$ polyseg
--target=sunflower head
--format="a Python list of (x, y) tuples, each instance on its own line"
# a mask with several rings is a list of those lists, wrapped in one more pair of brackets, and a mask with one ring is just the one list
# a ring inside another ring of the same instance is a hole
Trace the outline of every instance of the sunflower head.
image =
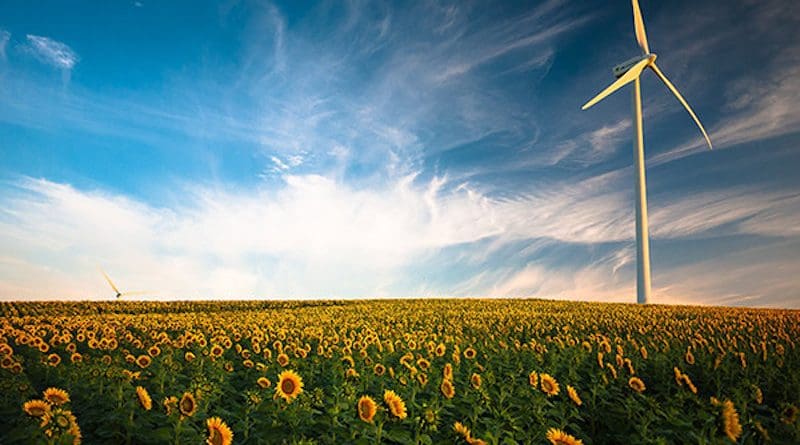
[(277, 358), (278, 364), (282, 367), (286, 367), (289, 363), (289, 359), (288, 355), (284, 353), (280, 353)]
[(55, 353), (51, 353), (47, 358), (47, 364), (54, 367), (59, 365), (61, 362), (61, 358), (59, 355)]
[(464, 425), (460, 422), (455, 422), (453, 426), (453, 431), (459, 436), (466, 440), (470, 440), (471, 434), (470, 429)]
[(407, 412), (405, 403), (400, 396), (391, 390), (386, 390), (384, 393), (384, 401), (389, 408), (392, 415), (400, 419), (403, 419), (407, 417)]
[(447, 399), (451, 399), (454, 397), (455, 393), (455, 389), (452, 382), (446, 379), (442, 381), (440, 388), (440, 389), (442, 393)]
[(185, 392), (181, 398), (178, 404), (179, 411), (181, 412), (182, 416), (189, 417), (193, 416), (197, 409), (197, 405), (196, 400), (193, 394), (189, 392)]
[(43, 400), (37, 399), (27, 401), (23, 405), (23, 409), (26, 414), (30, 416), (37, 417), (43, 417), (51, 411), (51, 404)]
[(167, 416), (169, 416), (174, 412), (176, 412), (178, 404), (178, 400), (176, 396), (171, 396), (164, 399), (162, 403), (166, 411)]
[(567, 433), (561, 430), (555, 428), (551, 428), (546, 432), (546, 437), (552, 445), (583, 445), (582, 441)]
[(549, 397), (559, 394), (560, 390), (559, 385), (555, 378), (543, 372), (540, 376), (541, 390)]
[(453, 371), (452, 366), (449, 362), (444, 366), (443, 371), (443, 375), (444, 379), (448, 380), (452, 380), (453, 378)]
[(146, 368), (152, 363), (152, 359), (147, 355), (140, 355), (136, 360), (136, 364), (141, 368)]
[(206, 441), (206, 445), (232, 445), (233, 433), (226, 423), (218, 417), (213, 417), (208, 419), (206, 423), (207, 425), (209, 435)]
[(375, 401), (369, 396), (364, 395), (358, 400), (357, 405), (357, 409), (359, 418), (363, 421), (368, 423), (372, 423), (375, 415), (377, 411), (377, 406)]
[(641, 393), (645, 391), (646, 387), (644, 383), (640, 378), (636, 377), (631, 377), (628, 382), (629, 387), (635, 391), (639, 393)]
[(468, 347), (468, 348), (464, 350), (463, 354), (466, 359), (474, 359), (476, 356), (476, 351), (472, 347)]
[(291, 370), (287, 370), (278, 375), (278, 382), (276, 386), (276, 395), (285, 399), (288, 404), (297, 397), (297, 396), (303, 392), (303, 384), (302, 379), (298, 374)]
[(569, 398), (576, 404), (574, 405), (580, 406), (582, 405), (582, 401), (579, 396), (575, 388), (570, 385), (567, 385), (567, 391)]
[(482, 381), (480, 374), (477, 373), (473, 373), (470, 379), (470, 382), (472, 386), (476, 389), (480, 388)]
[(787, 405), (783, 410), (781, 414), (781, 418), (782, 422), (789, 425), (794, 424), (798, 416), (798, 413), (800, 413), (800, 409), (794, 405)]
[(731, 441), (736, 442), (742, 433), (742, 427), (740, 423), (739, 416), (732, 401), (726, 400), (720, 402), (712, 398), (712, 404), (713, 404), (721, 408), (720, 415), (721, 427), (722, 431)]
[(137, 386), (136, 391), (138, 399), (142, 407), (146, 410), (150, 410), (152, 407), (152, 401), (150, 396), (148, 392), (145, 388), (141, 386)]
[(55, 406), (59, 406), (64, 404), (70, 401), (69, 394), (64, 390), (57, 388), (52, 387), (46, 389), (43, 393), (44, 399), (50, 403)]
[(538, 374), (536, 371), (532, 371), (529, 375), (529, 385), (535, 388), (538, 386), (539, 378)]

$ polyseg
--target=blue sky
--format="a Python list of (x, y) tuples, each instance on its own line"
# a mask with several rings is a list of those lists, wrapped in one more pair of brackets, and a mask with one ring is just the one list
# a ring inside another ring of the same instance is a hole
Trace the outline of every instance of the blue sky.
[[(151, 290), (161, 298), (339, 298), (429, 296), (528, 296), (606, 301), (635, 301), (634, 185), (629, 87), (582, 113), (580, 106), (613, 80), (611, 67), (637, 54), (629, 2), (343, 2), (139, 2), (2, 2), (0, 14), (0, 299), (107, 298), (111, 295), (97, 268), (104, 267), (123, 289)], [(654, 302), (800, 307), (800, 174), (800, 81), (800, 10), (787, 1), (641, 1), (651, 49), (659, 55), (659, 66), (684, 94), (707, 128), (716, 150), (708, 151), (690, 117), (651, 73), (643, 78)]]

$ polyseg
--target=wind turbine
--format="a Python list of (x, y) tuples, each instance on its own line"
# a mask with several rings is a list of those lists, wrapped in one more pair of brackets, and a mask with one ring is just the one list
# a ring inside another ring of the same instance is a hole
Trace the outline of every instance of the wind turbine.
[(144, 291), (124, 292), (120, 292), (117, 287), (106, 273), (104, 270), (100, 269), (100, 271), (103, 275), (109, 284), (116, 293), (116, 298), (118, 299), (124, 296), (139, 295), (148, 293), (150, 292)]
[(698, 126), (710, 148), (712, 148), (711, 142), (706, 131), (698, 118), (684, 98), (658, 67), (655, 62), (657, 56), (650, 52), (638, 0), (632, 0), (635, 36), (643, 54), (614, 67), (613, 72), (617, 80), (581, 107), (583, 111), (587, 109), (630, 82), (634, 82), (633, 95), (633, 117), (635, 126), (634, 153), (636, 168), (636, 228), (637, 250), (637, 303), (643, 304), (649, 301), (651, 287), (649, 242), (644, 151), (642, 120), (640, 77), (646, 68), (650, 68), (675, 96), (688, 112)]

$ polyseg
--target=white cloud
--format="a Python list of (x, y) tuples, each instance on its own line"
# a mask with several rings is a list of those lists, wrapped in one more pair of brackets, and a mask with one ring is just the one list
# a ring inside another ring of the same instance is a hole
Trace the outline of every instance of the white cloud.
[[(22, 191), (5, 202), (0, 243), (17, 265), (0, 279), (5, 298), (13, 297), (16, 290), (29, 297), (52, 297), (54, 289), (67, 289), (67, 296), (82, 297), (107, 294), (92, 264), (100, 263), (117, 279), (119, 286), (152, 289), (165, 296), (197, 297), (258, 295), (302, 296), (371, 295), (395, 279), (394, 274), (421, 252), (461, 243), (469, 243), (497, 233), (497, 227), (486, 214), (482, 198), (462, 193), (439, 194), (440, 179), (424, 187), (413, 186), (411, 176), (380, 190), (355, 190), (327, 178), (312, 176), (287, 176), (285, 188), (275, 193), (263, 192), (241, 195), (196, 188), (184, 207), (173, 209), (153, 208), (120, 196), (94, 192), (81, 192), (71, 187), (42, 180), (29, 180), (22, 184)], [(36, 285), (45, 275), (49, 286)], [(59, 271), (48, 274), (43, 267)]]
[(5, 61), (6, 57), (6, 48), (11, 36), (10, 32), (6, 31), (7, 30), (0, 29), (0, 59)]
[(37, 58), (41, 61), (63, 70), (71, 70), (79, 60), (78, 56), (70, 47), (63, 43), (46, 37), (33, 35), (26, 35), (28, 42), (26, 48)]
[[(416, 279), (412, 288), (432, 294), (519, 295), (620, 300), (631, 294), (633, 211), (626, 194), (610, 192), (625, 175), (614, 173), (513, 198), (492, 199), (466, 184), (457, 185), (440, 176), (421, 183), (409, 175), (379, 187), (354, 188), (336, 180), (316, 175), (286, 175), (284, 187), (273, 192), (259, 188), (246, 192), (231, 192), (203, 187), (188, 188), (182, 205), (171, 208), (154, 207), (123, 196), (78, 190), (68, 185), (41, 180), (24, 180), (16, 192), (3, 194), (0, 218), (0, 244), (4, 253), (0, 275), (0, 298), (96, 297), (109, 295), (96, 269), (97, 264), (104, 266), (124, 290), (155, 290), (161, 297), (206, 298), (269, 296), (286, 298), (309, 297), (343, 297), (408, 294), (409, 290), (396, 288), (399, 282), (408, 282), (407, 271), (425, 257), (443, 271), (454, 258), (438, 255), (446, 249), (460, 247), (463, 259), (484, 271), (465, 282), (431, 284)], [(678, 200), (653, 211), (652, 228), (657, 239), (679, 239), (733, 223), (725, 233), (751, 234), (797, 240), (798, 232), (791, 223), (800, 213), (800, 197), (742, 189)], [(616, 242), (623, 245), (598, 259), (562, 265), (539, 263), (509, 267), (492, 264), (491, 256), (514, 243), (530, 244), (518, 254), (539, 256), (545, 247), (574, 245), (595, 246)], [(677, 279), (663, 280), (660, 299), (692, 295), (699, 302), (699, 288), (687, 278), (677, 293)]]

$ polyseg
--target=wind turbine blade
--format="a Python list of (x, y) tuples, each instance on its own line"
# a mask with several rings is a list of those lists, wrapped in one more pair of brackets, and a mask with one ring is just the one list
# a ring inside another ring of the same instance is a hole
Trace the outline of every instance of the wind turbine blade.
[(648, 44), (643, 20), (641, 12), (639, 5), (638, 0), (632, 0), (634, 21), (634, 26), (636, 38), (639, 45), (645, 54), (649, 54), (650, 52)]
[(642, 71), (650, 62), (650, 58), (645, 58), (633, 66), (618, 79), (604, 90), (581, 107), (582, 110), (586, 110), (595, 104), (623, 86), (632, 81), (640, 75)]
[(109, 277), (105, 272), (104, 270), (100, 269), (101, 272), (109, 284), (116, 293), (121, 293)]
[(681, 103), (691, 116), (699, 128), (703, 135), (710, 149), (713, 149), (710, 139), (706, 131), (700, 121), (687, 102), (672, 83), (668, 79), (654, 62), (650, 66), (656, 74), (664, 83)]

